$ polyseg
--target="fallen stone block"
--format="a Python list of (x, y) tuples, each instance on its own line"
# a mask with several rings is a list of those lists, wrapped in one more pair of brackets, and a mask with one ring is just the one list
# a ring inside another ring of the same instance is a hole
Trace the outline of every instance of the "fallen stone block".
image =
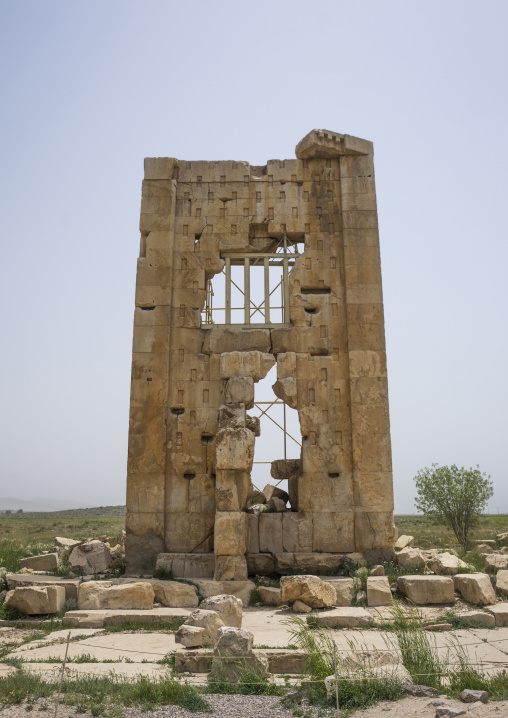
[(415, 697), (429, 698), (438, 696), (439, 694), (436, 688), (423, 685), (407, 683), (403, 685), (403, 690), (407, 693)]
[(243, 605), (241, 600), (233, 595), (225, 594), (215, 596), (206, 598), (200, 603), (200, 609), (217, 612), (225, 626), (241, 628), (242, 622), (242, 613)]
[(376, 565), (369, 569), (369, 576), (385, 576), (385, 571), (383, 566), (381, 565)]
[(488, 575), (480, 573), (474, 574), (456, 574), (453, 579), (455, 590), (461, 595), (463, 599), (470, 603), (477, 605), (488, 605), (496, 602), (496, 598), (495, 593)]
[(485, 570), (493, 572), (495, 571), (508, 569), (508, 555), (499, 553), (493, 553), (491, 554), (481, 554), (484, 562)]
[(488, 703), (489, 697), (486, 691), (470, 689), (464, 689), (460, 694), (461, 701), (465, 703), (469, 703), (480, 702), (484, 704)]
[(111, 555), (109, 547), (103, 542), (98, 540), (94, 540), (80, 543), (72, 549), (69, 555), (69, 566), (74, 573), (85, 575), (92, 575), (104, 572), (109, 568), (111, 561)]
[(49, 553), (30, 557), (19, 560), (20, 567), (34, 570), (35, 571), (52, 571), (58, 568), (58, 553)]
[[(175, 634), (175, 642), (180, 643), (187, 648), (202, 647), (207, 641), (206, 630), (202, 627), (192, 626), (184, 624), (179, 628)], [(209, 637), (207, 642), (210, 642)]]
[(246, 668), (261, 675), (266, 675), (268, 671), (268, 659), (262, 654), (257, 654), (252, 650), (253, 640), (253, 634), (243, 629), (228, 627), (221, 627), (217, 633), (217, 638), (214, 648), (214, 655), (212, 664), (211, 679), (226, 680), (230, 682), (238, 682)]
[(63, 587), (65, 591), (65, 600), (73, 599), (77, 601), (78, 597), (78, 590), (81, 583), (81, 579), (66, 579), (50, 576), (18, 574), (6, 574), (7, 587), (11, 590), (20, 587), (30, 587), (59, 586)]
[(272, 496), (269, 500), (266, 506), (266, 509), (271, 512), (280, 513), (287, 511), (286, 502), (279, 498)]
[(253, 581), (249, 580), (241, 581), (232, 580), (222, 581), (217, 581), (206, 579), (196, 579), (195, 582), (201, 595), (206, 598), (213, 596), (226, 594), (235, 596), (240, 599), (245, 607), (249, 605), (250, 596), (250, 592), (256, 587)]
[(416, 605), (441, 604), (451, 604), (455, 601), (454, 592), (454, 583), (452, 577), (436, 576), (426, 576), (410, 575), (397, 578), (397, 587), (400, 592)]
[(186, 620), (184, 625), (188, 626), (192, 626), (204, 629), (203, 638), (214, 642), (219, 628), (224, 627), (224, 623), (220, 615), (215, 611), (201, 609), (197, 609), (190, 614)]
[(392, 595), (387, 577), (383, 576), (371, 576), (367, 578), (367, 603), (369, 607), (390, 605), (392, 601)]
[(293, 605), (293, 609), (292, 609), (294, 613), (302, 613), (306, 614), (312, 612), (312, 608), (306, 604), (299, 600), (296, 600), (294, 604)]
[(445, 706), (441, 706), (436, 708), (436, 712), (435, 714), (436, 718), (455, 718), (456, 716), (465, 715), (466, 713), (465, 709), (456, 708)]
[(401, 535), (395, 543), (395, 549), (400, 550), (409, 547), (413, 547), (414, 543), (414, 537), (409, 535)]
[(315, 576), (307, 575), (301, 576), (285, 576), (281, 578), (281, 593), (283, 604), (291, 604), (298, 599), (312, 608), (322, 608), (334, 606), (336, 601), (336, 592), (333, 587)]
[(262, 493), (265, 495), (267, 502), (269, 502), (271, 498), (276, 498), (281, 500), (286, 504), (289, 499), (289, 494), (285, 491), (279, 487), (268, 484), (264, 488)]
[(275, 606), (279, 606), (284, 605), (282, 599), (281, 593), (281, 589), (273, 587), (259, 586), (257, 589), (263, 603), (267, 605)]
[(508, 570), (498, 570), (496, 577), (496, 590), (503, 595), (508, 596)]
[(419, 548), (404, 548), (396, 555), (398, 566), (403, 569), (423, 569), (425, 566), (425, 560)]
[(80, 610), (93, 609), (131, 609), (148, 610), (152, 608), (155, 594), (149, 582), (140, 582), (114, 586), (109, 582), (102, 582), (90, 581), (80, 585), (78, 595), (78, 605)]
[(65, 591), (62, 587), (56, 586), (46, 586), (41, 588), (31, 587), (19, 587), (7, 592), (5, 599), (5, 605), (18, 610), (27, 615), (43, 615), (56, 613), (62, 609), (65, 601)]
[(508, 626), (508, 602), (504, 602), (493, 605), (490, 605), (488, 611), (494, 615), (495, 619), (495, 624), (497, 627), (504, 626)]
[[(158, 579), (143, 579), (143, 583), (149, 583), (152, 587), (154, 591), (154, 601), (161, 604), (163, 606), (176, 608), (180, 607), (197, 608), (199, 604), (199, 600), (197, 594), (197, 589), (195, 586), (177, 581), (169, 581)], [(129, 584), (138, 583), (139, 579), (130, 578), (120, 579), (121, 584)]]
[(372, 618), (366, 609), (359, 607), (341, 607), (326, 611), (322, 611), (310, 618), (313, 623), (325, 628), (348, 627), (364, 627), (372, 623)]
[(319, 576), (319, 578), (333, 587), (336, 593), (336, 598), (335, 605), (341, 607), (350, 606), (354, 597), (355, 591), (353, 578), (347, 577), (336, 577), (330, 578), (323, 576)]
[(447, 552), (439, 553), (427, 563), (429, 569), (438, 575), (453, 575), (460, 573), (460, 569), (467, 568), (467, 564), (456, 556)]

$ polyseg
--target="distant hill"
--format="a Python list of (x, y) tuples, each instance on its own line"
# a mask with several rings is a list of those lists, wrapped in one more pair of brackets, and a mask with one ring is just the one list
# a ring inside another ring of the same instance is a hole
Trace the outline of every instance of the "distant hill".
[(23, 508), (23, 511), (38, 512), (42, 511), (47, 512), (57, 511), (71, 509), (85, 502), (69, 500), (65, 501), (48, 499), (37, 497), (29, 500), (9, 497), (0, 497), (0, 511), (10, 510), (15, 511)]
[[(18, 502), (13, 509), (9, 509), (9, 506), (3, 509), (2, 499), (0, 499), (0, 514), (5, 514), (5, 510), (11, 510), (13, 513), (9, 515), (13, 518), (17, 517), (38, 518), (119, 518), (125, 517), (126, 511), (126, 506), (119, 505), (117, 506), (105, 506), (86, 508), (62, 509), (53, 510), (43, 509), (26, 509)], [(22, 502), (29, 506), (33, 506), (35, 502)], [(24, 511), (21, 513), (16, 513), (20, 508)]]

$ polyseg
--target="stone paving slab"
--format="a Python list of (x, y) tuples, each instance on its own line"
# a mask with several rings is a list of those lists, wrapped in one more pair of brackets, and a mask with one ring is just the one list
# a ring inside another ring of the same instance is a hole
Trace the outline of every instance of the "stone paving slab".
[(64, 618), (66, 622), (77, 627), (88, 628), (100, 628), (106, 625), (122, 625), (122, 623), (133, 622), (148, 624), (171, 621), (177, 618), (181, 618), (185, 619), (194, 609), (190, 608), (176, 608), (162, 607), (157, 608), (142, 610), (119, 609), (113, 610), (78, 610), (67, 612)]
[(19, 652), (28, 651), (51, 644), (66, 643), (69, 632), (71, 641), (76, 640), (77, 637), (89, 637), (98, 633), (103, 633), (102, 629), (71, 629), (67, 628), (62, 630), (55, 631), (42, 638), (19, 646), (16, 650)]

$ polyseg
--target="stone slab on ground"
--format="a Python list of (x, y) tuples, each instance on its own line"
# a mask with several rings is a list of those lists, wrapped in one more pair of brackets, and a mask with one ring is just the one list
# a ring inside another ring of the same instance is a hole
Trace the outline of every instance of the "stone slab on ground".
[(9, 589), (14, 589), (18, 587), (41, 586), (63, 586), (65, 589), (65, 600), (73, 599), (77, 601), (78, 597), (78, 591), (81, 579), (65, 579), (58, 577), (44, 575), (16, 574), (8, 573), (6, 578)]
[[(158, 664), (154, 662), (144, 663), (122, 663), (94, 662), (90, 663), (69, 664), (66, 668), (66, 677), (70, 679), (79, 677), (80, 675), (87, 676), (93, 675), (101, 677), (103, 676), (108, 677), (112, 676), (120, 678), (162, 678), (167, 675), (167, 666)], [(28, 662), (23, 664), (24, 669), (33, 674), (42, 676), (47, 680), (58, 680), (62, 665), (58, 664), (32, 662)]]
[(52, 571), (58, 568), (58, 553), (48, 553), (29, 557), (19, 560), (19, 564), (20, 568), (25, 568), (40, 571)]
[(488, 607), (488, 610), (495, 616), (496, 626), (508, 626), (508, 602), (503, 602)]
[[(307, 661), (307, 656), (302, 652), (293, 650), (273, 649), (253, 649), (255, 655), (265, 656), (268, 660), (268, 669), (271, 674), (288, 674), (293, 675), (303, 674)], [(213, 657), (213, 651), (206, 649), (198, 649), (191, 651), (177, 651), (175, 655), (175, 672), (180, 673), (206, 673), (210, 671)]]
[(201, 579), (197, 578), (192, 581), (198, 586), (198, 590), (201, 595), (206, 598), (213, 596), (225, 594), (233, 595), (240, 599), (245, 607), (249, 605), (250, 593), (255, 587), (254, 582), (249, 580), (245, 581), (217, 581), (206, 579)]
[(77, 637), (86, 638), (102, 633), (102, 629), (96, 629), (90, 628), (86, 629), (78, 628), (67, 628), (62, 630), (57, 630), (38, 640), (22, 644), (16, 648), (16, 651), (21, 653), (32, 650), (36, 648), (43, 647), (53, 644), (65, 643), (69, 634), (71, 641), (75, 641)]
[(121, 625), (125, 623), (134, 622), (144, 624), (168, 623), (180, 618), (184, 621), (190, 614), (193, 609), (181, 608), (173, 608), (165, 607), (163, 608), (155, 608), (147, 610), (124, 610), (120, 609), (112, 610), (78, 610), (67, 612), (64, 617), (65, 622), (75, 627), (92, 628), (99, 628), (110, 625)]
[(366, 609), (359, 607), (340, 607), (334, 609), (321, 611), (317, 614), (307, 617), (307, 622), (314, 622), (318, 625), (325, 628), (348, 627), (363, 627), (372, 623), (372, 618), (370, 614)]
[(412, 602), (417, 605), (436, 604), (453, 604), (455, 599), (454, 592), (454, 583), (452, 577), (436, 576), (407, 575), (397, 578), (397, 589)]

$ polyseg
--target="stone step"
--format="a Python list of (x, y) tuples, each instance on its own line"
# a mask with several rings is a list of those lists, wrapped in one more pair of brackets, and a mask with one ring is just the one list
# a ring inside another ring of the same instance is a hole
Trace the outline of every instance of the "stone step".
[[(302, 652), (292, 650), (276, 649), (254, 649), (254, 654), (265, 656), (268, 660), (268, 669), (271, 674), (303, 674), (307, 661), (307, 656)], [(186, 651), (177, 651), (175, 655), (175, 672), (180, 673), (208, 673), (211, 669), (213, 655), (213, 651), (205, 649), (194, 649)]]
[(79, 579), (68, 579), (42, 574), (13, 574), (11, 573), (6, 575), (7, 584), (10, 591), (19, 587), (61, 586), (65, 588), (65, 600), (73, 599), (77, 601), (78, 597), (78, 590), (81, 580)]
[(307, 623), (311, 625), (316, 624), (321, 627), (325, 628), (348, 627), (364, 627), (373, 623), (373, 618), (367, 610), (361, 607), (340, 607), (334, 609), (321, 611), (311, 616), (307, 616)]
[(78, 610), (67, 612), (64, 617), (64, 622), (72, 626), (87, 628), (100, 628), (108, 626), (121, 625), (132, 622), (148, 625), (162, 623), (169, 623), (177, 619), (185, 620), (191, 613), (193, 609), (160, 607), (146, 610), (130, 610), (126, 609), (106, 610)]

